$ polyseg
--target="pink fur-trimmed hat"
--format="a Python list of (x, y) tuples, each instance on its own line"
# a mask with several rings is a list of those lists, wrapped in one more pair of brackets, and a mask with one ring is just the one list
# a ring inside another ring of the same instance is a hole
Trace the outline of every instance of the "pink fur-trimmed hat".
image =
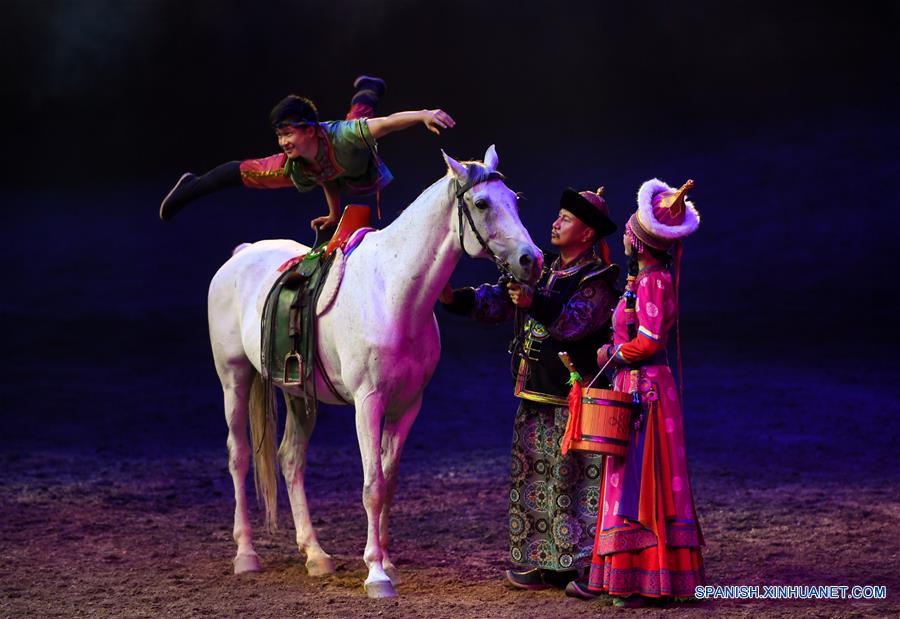
[(684, 198), (695, 183), (689, 179), (680, 189), (675, 189), (659, 179), (652, 179), (642, 184), (638, 192), (638, 209), (629, 219), (627, 228), (642, 243), (658, 250), (667, 250), (677, 241), (693, 233), (699, 226), (700, 216), (692, 203)]

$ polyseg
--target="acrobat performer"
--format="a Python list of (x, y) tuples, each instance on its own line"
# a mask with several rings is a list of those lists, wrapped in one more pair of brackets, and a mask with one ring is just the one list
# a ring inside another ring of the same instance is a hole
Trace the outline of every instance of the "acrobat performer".
[(328, 207), (328, 214), (311, 219), (312, 229), (333, 227), (339, 220), (342, 194), (357, 195), (377, 195), (392, 179), (392, 175), (377, 153), (377, 139), (390, 133), (408, 128), (421, 123), (434, 133), (456, 126), (450, 115), (440, 109), (398, 112), (385, 117), (372, 117), (378, 102), (385, 92), (385, 81), (379, 78), (363, 75), (353, 81), (355, 91), (346, 120), (319, 122), (317, 106), (310, 99), (296, 95), (289, 95), (276, 105), (269, 116), (282, 152), (268, 157), (224, 163), (199, 176), (191, 173), (184, 174), (162, 201), (159, 217), (164, 221), (169, 221), (190, 202), (205, 195), (228, 187), (242, 185), (253, 188), (271, 189), (293, 187), (302, 192), (308, 192), (318, 186), (323, 189)]

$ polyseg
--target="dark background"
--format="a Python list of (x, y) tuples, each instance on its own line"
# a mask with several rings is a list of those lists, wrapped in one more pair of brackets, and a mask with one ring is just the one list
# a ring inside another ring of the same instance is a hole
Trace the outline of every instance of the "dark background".
[[(494, 142), (511, 187), (527, 195), (521, 218), (545, 249), (561, 188), (593, 189), (605, 184), (612, 216), (621, 226), (634, 208), (639, 183), (656, 176), (675, 186), (692, 177), (703, 225), (685, 244), (682, 302), (689, 429), (692, 403), (720, 424), (691, 433), (696, 458), (742, 440), (729, 412), (780, 417), (778, 393), (835, 388), (843, 375), (870, 377), (855, 385), (876, 403), (848, 408), (848, 415), (879, 420), (866, 453), (874, 469), (896, 466), (896, 386), (882, 379), (894, 373), (896, 259), (900, 162), (899, 3), (743, 2), (672, 3), (344, 2), (122, 2), (94, 0), (87, 2), (4, 2), (0, 41), (3, 69), (2, 257), (6, 275), (0, 311), (5, 328), (2, 385), (5, 449), (93, 449), (155, 453), (201, 446), (225, 448), (220, 397), (206, 337), (205, 298), (208, 280), (238, 242), (287, 237), (311, 243), (308, 220), (325, 211), (321, 195), (236, 189), (199, 201), (168, 225), (157, 220), (158, 203), (182, 172), (277, 151), (266, 117), (273, 104), (291, 91), (313, 97), (324, 119), (344, 116), (355, 74), (383, 75), (389, 87), (379, 112), (441, 106), (456, 118), (458, 126), (437, 138), (419, 127), (382, 139), (381, 152), (397, 178), (384, 195), (385, 225), (444, 171), (439, 148), (458, 158), (478, 158)], [(437, 310), (446, 350), (410, 445), (415, 449), (507, 448), (514, 405), (506, 373), (508, 328), (482, 328)], [(354, 446), (351, 415), (333, 415), (320, 423), (323, 444)], [(492, 266), (465, 259), (452, 279), (456, 286), (495, 278)], [(814, 440), (837, 445), (836, 429), (824, 426)], [(610, 242), (621, 261), (620, 236)], [(810, 415), (833, 398), (799, 412)]]

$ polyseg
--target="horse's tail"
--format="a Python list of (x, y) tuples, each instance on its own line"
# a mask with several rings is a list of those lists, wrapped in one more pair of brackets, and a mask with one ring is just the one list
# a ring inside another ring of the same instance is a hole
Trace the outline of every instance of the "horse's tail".
[(249, 412), (255, 489), (258, 501), (265, 507), (265, 526), (270, 531), (277, 528), (277, 491), (278, 487), (277, 476), (276, 445), (277, 423), (277, 409), (272, 388), (264, 382), (257, 372), (254, 377), (250, 393)]

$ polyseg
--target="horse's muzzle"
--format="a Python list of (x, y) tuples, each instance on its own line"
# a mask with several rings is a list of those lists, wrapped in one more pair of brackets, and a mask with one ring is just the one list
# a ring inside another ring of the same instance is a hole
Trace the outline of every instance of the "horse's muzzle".
[(522, 281), (529, 284), (536, 282), (540, 275), (543, 267), (543, 257), (541, 252), (531, 247), (523, 247), (519, 253), (517, 262), (516, 277)]

